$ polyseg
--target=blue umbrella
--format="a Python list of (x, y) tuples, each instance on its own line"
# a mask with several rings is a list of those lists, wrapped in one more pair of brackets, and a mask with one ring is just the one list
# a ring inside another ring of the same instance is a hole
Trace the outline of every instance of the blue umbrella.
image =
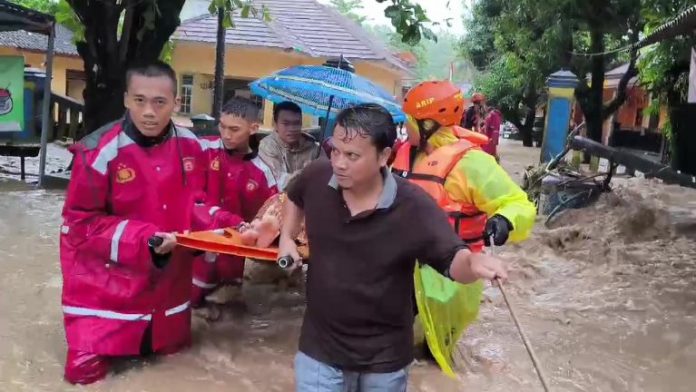
[(277, 72), (269, 76), (256, 80), (249, 85), (253, 94), (276, 103), (291, 101), (302, 107), (304, 113), (320, 117), (328, 117), (327, 122), (335, 118), (340, 111), (346, 108), (359, 103), (375, 103), (384, 107), (392, 114), (395, 122), (405, 122), (405, 116), (400, 106), (388, 92), (368, 79), (342, 69), (325, 66), (295, 66)]

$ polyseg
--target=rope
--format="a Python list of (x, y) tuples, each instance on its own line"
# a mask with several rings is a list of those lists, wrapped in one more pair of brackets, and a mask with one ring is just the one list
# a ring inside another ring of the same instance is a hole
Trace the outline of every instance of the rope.
[(505, 290), (502, 282), (500, 278), (496, 278), (496, 282), (497, 282), (510, 313), (514, 323), (515, 324), (523, 342), (530, 357), (534, 366), (536, 372), (545, 392), (549, 392), (549, 387), (538, 360), (534, 351), (531, 345), (514, 312), (513, 307), (509, 301)]
[[(514, 309), (508, 298), (507, 294), (501, 279), (497, 277), (495, 279), (502, 294), (511, 316), (521, 338), (530, 357), (536, 372), (545, 392), (549, 392), (550, 390), (544, 374), (540, 365), (540, 363), (519, 321), (516, 316)], [(494, 237), (491, 235), (489, 249), (491, 255), (495, 255), (496, 246), (494, 244)]]
[(594, 57), (629, 51), (635, 47), (633, 46), (637, 46), (637, 43), (635, 43), (602, 52), (587, 53), (585, 52), (567, 51), (571, 54), (575, 56), (590, 57)]

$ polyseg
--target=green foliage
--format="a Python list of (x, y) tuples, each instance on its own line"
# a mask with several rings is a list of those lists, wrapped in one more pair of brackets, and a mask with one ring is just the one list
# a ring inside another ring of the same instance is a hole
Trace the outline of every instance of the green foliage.
[(211, 0), (209, 8), (209, 13), (213, 15), (217, 14), (218, 10), (222, 9), (225, 14), (223, 22), (223, 26), (226, 28), (232, 28), (235, 26), (233, 17), (235, 11), (240, 10), (241, 18), (247, 18), (251, 15), (256, 18), (260, 17), (267, 21), (270, 21), (271, 16), (267, 7), (263, 4), (260, 10), (253, 6), (253, 0)]
[[(661, 42), (643, 50), (638, 65), (640, 72), (640, 81), (652, 94), (651, 106), (646, 110), (646, 114), (659, 116), (661, 108), (665, 106), (670, 107), (679, 105), (687, 101), (688, 91), (691, 48), (696, 46), (696, 39), (682, 37)], [(644, 0), (643, 13), (646, 23), (645, 33), (649, 34), (657, 28), (696, 2), (692, 0)], [(670, 143), (673, 152), (678, 150), (677, 139), (673, 133), (672, 122), (668, 115), (661, 131)], [(678, 154), (671, 154), (675, 160)]]
[[(185, 0), (61, 0), (57, 2), (53, 0), (16, 0), (21, 3), (40, 9), (47, 9), (57, 17), (58, 22), (75, 31), (78, 51), (84, 62), (87, 75), (87, 85), (85, 91), (85, 130), (89, 132), (121, 116), (124, 110), (122, 100), (124, 70), (136, 59), (143, 61), (156, 58), (171, 59), (170, 39), (180, 22), (179, 16)], [(421, 6), (411, 4), (409, 0), (391, 0), (393, 6), (388, 12), (396, 29), (403, 37), (403, 42), (418, 43), (422, 37), (433, 37), (432, 32), (425, 26), (429, 22)], [(238, 10), (243, 18), (252, 16), (270, 20), (269, 10), (263, 4), (259, 11), (251, 0), (211, 0), (209, 10), (213, 14), (221, 9), (225, 14), (223, 27), (230, 28), (234, 26), (233, 14)], [(375, 0), (381, 3), (388, 0)]]
[[(610, 104), (604, 105), (602, 93), (605, 71), (631, 60), (631, 53), (627, 51), (616, 51), (600, 54), (614, 48), (625, 46), (638, 37), (636, 33), (643, 26), (640, 11), (641, 0), (477, 0), (465, 22), (468, 33), (462, 40), (461, 51), (463, 56), (471, 60), (485, 74), (476, 81), (476, 86), (490, 98), (500, 103), (504, 114), (515, 116), (535, 111), (537, 106), (544, 103), (546, 78), (552, 73), (564, 69), (573, 71), (581, 80), (575, 94), (585, 115), (593, 119), (593, 130), (601, 130), (601, 122), (618, 108), (625, 98), (621, 94)], [(584, 80), (587, 74), (592, 74), (593, 88)], [(521, 112), (515, 113), (522, 104), (527, 108)], [(520, 118), (508, 118), (513, 123)], [(629, 74), (635, 71), (629, 67)]]
[(58, 9), (58, 1), (52, 0), (8, 0), (12, 3), (16, 4), (41, 12), (52, 15), (55, 15)]
[(554, 17), (536, 4), (536, 11), (527, 9), (531, 0), (523, 1), (521, 5), (516, 2), (508, 0), (480, 0), (474, 4), (470, 15), (464, 19), (468, 34), (462, 39), (460, 47), (461, 55), (471, 61), (481, 73), (474, 81), (474, 89), (486, 95), (488, 102), (494, 102), (500, 109), (505, 119), (516, 125), (520, 130), (526, 145), (531, 145), (531, 130), (537, 105), (543, 101), (546, 77), (560, 68), (561, 58), (552, 49), (560, 45), (561, 29), (558, 23), (552, 23)]
[(457, 55), (458, 37), (446, 32), (439, 33), (438, 41), (423, 40), (413, 45), (404, 43), (401, 36), (390, 27), (383, 25), (372, 26), (366, 25), (365, 29), (395, 52), (411, 52), (417, 59), (414, 71), (416, 80), (445, 79), (449, 76), (450, 63), (455, 62), (455, 69), (454, 80), (472, 80), (475, 71), (467, 61), (462, 61)]
[(361, 0), (331, 0), (330, 2), (332, 6), (338, 10), (342, 14), (353, 20), (359, 24), (363, 24), (367, 19), (367, 17), (359, 15), (355, 12), (364, 8)]
[[(696, 44), (696, 40), (692, 38), (677, 38), (659, 43), (643, 51), (638, 65), (640, 72), (640, 81), (651, 90), (655, 99), (665, 103), (672, 100), (674, 104), (686, 101), (688, 90), (688, 77), (691, 49)], [(651, 33), (654, 29), (667, 22), (677, 14), (695, 3), (693, 0), (646, 0), (643, 13), (647, 21), (645, 31), (646, 35)]]
[[(385, 15), (391, 19), (393, 26), (363, 24), (362, 27), (386, 45), (394, 52), (411, 52), (417, 59), (414, 71), (416, 80), (445, 79), (449, 76), (450, 65), (454, 62), (454, 81), (468, 81), (472, 80), (476, 72), (470, 62), (461, 58), (458, 50), (459, 38), (445, 31), (436, 34), (428, 26), (438, 26), (438, 23), (431, 23), (420, 5), (401, 0), (391, 0), (392, 4), (385, 9)], [(359, 22), (365, 21), (364, 17), (356, 16), (355, 11), (363, 8), (360, 0), (331, 0), (331, 4), (344, 15)], [(388, 0), (375, 0), (381, 4)], [(449, 26), (451, 20), (445, 20)]]
[(84, 26), (79, 20), (66, 0), (10, 0), (10, 2), (48, 14), (55, 16), (57, 22), (70, 30), (74, 33), (74, 42), (84, 41)]
[[(424, 38), (430, 40), (437, 40), (436, 34), (426, 25), (432, 24), (421, 5), (411, 3), (411, 0), (390, 0), (392, 4), (385, 8), (385, 16), (391, 20), (392, 25), (401, 36), (403, 42), (412, 45), (416, 45)], [(389, 0), (375, 0), (379, 3), (384, 3)]]
[(175, 46), (175, 44), (174, 40), (170, 39), (165, 45), (160, 55), (159, 59), (164, 62), (168, 63), (166, 64), (171, 64), (173, 54)]
[(56, 21), (73, 32), (73, 42), (85, 42), (85, 30), (84, 26), (78, 18), (71, 6), (66, 0), (59, 0), (57, 9), (55, 13)]

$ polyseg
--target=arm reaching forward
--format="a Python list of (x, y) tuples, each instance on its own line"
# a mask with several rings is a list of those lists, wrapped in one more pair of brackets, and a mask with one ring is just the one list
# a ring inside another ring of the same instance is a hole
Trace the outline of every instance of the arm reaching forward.
[(481, 253), (473, 253), (466, 249), (461, 249), (455, 255), (452, 261), (449, 272), (450, 278), (460, 283), (465, 284), (472, 283), (479, 279), (492, 280), (499, 278), (505, 282), (507, 279), (507, 268), (501, 260), (493, 256)]
[(452, 228), (444, 211), (436, 204), (434, 200), (418, 188), (415, 192), (419, 200), (415, 213), (419, 214), (418, 221), (423, 223), (418, 226), (422, 245), (417, 259), (432, 267), (442, 274), (462, 284), (472, 283), (479, 279), (493, 280), (497, 278), (507, 280), (507, 268), (501, 260), (491, 255), (480, 253), (472, 253), (466, 245), (458, 236)]

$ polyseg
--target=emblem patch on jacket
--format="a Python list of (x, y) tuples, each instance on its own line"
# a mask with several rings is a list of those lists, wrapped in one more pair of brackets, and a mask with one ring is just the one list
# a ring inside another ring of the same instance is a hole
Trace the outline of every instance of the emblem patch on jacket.
[(123, 164), (119, 164), (117, 168), (116, 175), (116, 182), (122, 184), (127, 183), (135, 179), (136, 175), (135, 171), (131, 168)]
[(182, 159), (183, 163), (183, 167), (186, 172), (190, 172), (194, 170), (195, 168), (195, 159), (192, 157), (185, 157)]
[(246, 185), (246, 190), (249, 192), (251, 192), (257, 189), (258, 187), (258, 183), (253, 180), (249, 180)]
[(220, 169), (220, 161), (218, 157), (215, 157), (210, 164), (210, 169), (214, 171), (219, 171)]

